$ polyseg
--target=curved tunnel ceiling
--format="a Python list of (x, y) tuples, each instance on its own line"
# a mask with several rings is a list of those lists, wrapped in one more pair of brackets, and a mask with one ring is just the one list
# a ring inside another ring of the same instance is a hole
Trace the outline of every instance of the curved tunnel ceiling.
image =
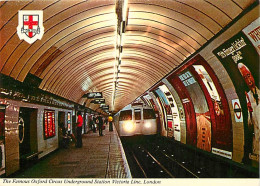
[[(121, 40), (122, 44), (121, 62), (118, 66), (118, 39), (119, 35), (118, 26), (123, 1), (111, 0), (94, 0), (86, 1), (74, 0), (38, 1), (6, 1), (0, 3), (1, 18), (0, 25), (1, 40), (0, 45), (0, 55), (1, 59), (0, 68), (2, 73), (23, 82), (29, 72), (42, 79), (39, 88), (81, 104), (86, 102), (88, 107), (96, 109), (97, 105), (91, 105), (89, 100), (81, 97), (86, 93), (95, 91), (102, 92), (106, 102), (114, 111), (118, 111), (148, 89), (199, 49), (254, 2), (256, 0), (222, 0), (218, 1), (212, 0), (133, 0), (128, 0), (128, 14), (127, 24)], [(43, 24), (45, 31), (42, 39), (31, 44), (19, 39), (16, 30), (18, 23), (18, 10), (43, 10)]]

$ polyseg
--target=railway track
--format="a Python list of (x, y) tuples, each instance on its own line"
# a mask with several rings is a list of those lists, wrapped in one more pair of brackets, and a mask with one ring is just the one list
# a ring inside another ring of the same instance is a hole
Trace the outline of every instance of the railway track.
[(199, 178), (199, 172), (196, 174), (186, 166), (182, 163), (177, 161), (172, 154), (167, 153), (166, 150), (160, 148), (158, 145), (152, 144), (141, 141), (141, 143), (137, 143), (131, 144), (132, 143), (123, 142), (124, 148), (130, 165), (132, 176), (135, 178), (192, 178)]
[(202, 150), (189, 147), (189, 149), (180, 143), (163, 138), (149, 137), (132, 137), (126, 140), (122, 138), (122, 141), (133, 178), (258, 178), (259, 175), (256, 169), (249, 168), (246, 166), (218, 156), (211, 153), (205, 152)]

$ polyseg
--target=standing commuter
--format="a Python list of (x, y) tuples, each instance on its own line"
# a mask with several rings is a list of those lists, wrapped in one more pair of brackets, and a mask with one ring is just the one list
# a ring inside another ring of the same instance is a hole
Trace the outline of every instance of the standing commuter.
[(81, 113), (79, 110), (77, 113), (78, 118), (77, 119), (77, 124), (76, 122), (77, 126), (77, 137), (76, 148), (81, 148), (82, 146), (82, 129), (83, 119), (81, 115)]
[(93, 120), (91, 117), (90, 121), (90, 125), (91, 129), (95, 134), (96, 132), (96, 130), (94, 121), (92, 121), (96, 118), (93, 117)]
[(102, 119), (101, 115), (99, 115), (96, 120), (97, 120), (98, 123), (99, 133), (100, 136), (103, 136), (102, 132), (103, 128), (102, 129), (103, 125), (103, 117)]
[(113, 124), (112, 126), (113, 117), (111, 116), (108, 117), (109, 127), (109, 131), (113, 131)]

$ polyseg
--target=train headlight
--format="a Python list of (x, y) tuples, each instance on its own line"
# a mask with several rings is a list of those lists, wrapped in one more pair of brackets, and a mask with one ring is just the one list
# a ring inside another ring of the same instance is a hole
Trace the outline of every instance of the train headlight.
[(124, 124), (124, 130), (129, 131), (127, 132), (132, 132), (134, 129), (134, 123), (131, 121), (126, 121)]
[(144, 125), (145, 128), (150, 128), (151, 127), (151, 123), (149, 122), (145, 122)]

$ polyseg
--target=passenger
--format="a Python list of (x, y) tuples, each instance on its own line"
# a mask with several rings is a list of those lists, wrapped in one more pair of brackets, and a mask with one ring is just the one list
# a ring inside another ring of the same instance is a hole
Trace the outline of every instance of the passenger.
[(77, 137), (76, 148), (81, 148), (82, 146), (82, 129), (83, 119), (81, 115), (81, 113), (79, 110), (77, 113), (78, 118), (77, 119), (77, 124), (76, 122), (77, 126)]
[(63, 147), (63, 138), (65, 135), (63, 133), (63, 128), (65, 128), (63, 123), (62, 122), (58, 124), (58, 135), (59, 147)]
[(105, 121), (105, 125), (107, 125), (108, 121), (108, 119), (106, 117), (104, 123)]
[(90, 118), (90, 127), (93, 132), (96, 133), (95, 123), (94, 122), (92, 118)]
[(259, 140), (260, 136), (259, 127), (259, 119), (260, 119), (259, 115), (260, 111), (259, 96), (260, 92), (258, 88), (255, 84), (255, 81), (253, 76), (249, 70), (243, 63), (239, 63), (238, 66), (238, 68), (246, 83), (250, 90), (248, 91), (250, 92), (245, 92), (246, 96), (248, 111), (248, 126), (249, 130), (253, 133), (253, 139), (252, 152), (257, 156), (259, 156)]
[(96, 125), (99, 124), (95, 121), (97, 121), (97, 116), (93, 116), (93, 121), (95, 129), (95, 132), (98, 126)]
[(61, 125), (62, 135), (65, 136), (67, 134), (65, 126), (65, 125), (62, 121)]
[(113, 131), (113, 124), (112, 126), (113, 117), (111, 116), (108, 117), (109, 127), (109, 131)]
[(97, 124), (98, 122), (99, 134), (101, 136), (103, 136), (102, 132), (103, 130), (102, 126), (103, 128), (103, 117), (102, 119), (101, 115), (99, 115), (96, 120)]

